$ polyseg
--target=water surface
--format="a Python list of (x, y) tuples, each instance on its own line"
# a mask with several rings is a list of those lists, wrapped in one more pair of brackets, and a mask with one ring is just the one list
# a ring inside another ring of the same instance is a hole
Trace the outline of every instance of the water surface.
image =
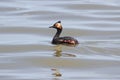
[[(60, 80), (96, 80), (100, 79), (105, 80), (119, 80), (120, 78), (120, 26), (120, 1), (118, 0), (80, 0), (70, 0), (72, 1), (64, 0), (53, 1), (51, 0), (1, 0), (0, 3), (0, 79), (3, 80)], [(76, 47), (72, 47), (61, 45), (51, 45), (51, 41), (56, 31), (52, 29), (47, 28), (53, 24), (60, 19), (64, 28), (61, 36), (72, 36), (78, 39), (80, 44)], [(58, 69), (62, 75), (61, 77), (56, 77), (51, 74), (55, 73), (50, 69), (54, 69), (52, 68)]]

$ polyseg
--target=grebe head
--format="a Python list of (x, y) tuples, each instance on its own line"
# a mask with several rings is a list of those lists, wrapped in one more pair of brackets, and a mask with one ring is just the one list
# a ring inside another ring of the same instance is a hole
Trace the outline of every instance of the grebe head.
[(62, 28), (61, 21), (56, 22), (53, 26), (48, 27), (51, 28), (60, 29), (61, 31)]

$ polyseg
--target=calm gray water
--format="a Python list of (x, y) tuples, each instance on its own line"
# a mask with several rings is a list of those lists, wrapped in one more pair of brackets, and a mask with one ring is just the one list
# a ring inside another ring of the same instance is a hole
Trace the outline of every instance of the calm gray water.
[[(69, 0), (71, 1), (65, 0), (26, 0), (0, 0), (0, 80), (101, 80), (120, 80), (120, 0)], [(57, 20), (61, 20), (63, 25), (64, 29), (61, 36), (72, 36), (78, 39), (80, 43), (78, 46), (74, 47), (65, 46), (61, 45), (51, 45), (51, 41), (56, 31), (53, 29), (49, 29), (48, 27), (54, 24)], [(55, 68), (59, 70), (62, 75), (61, 77), (57, 77), (53, 75), (54, 71), (50, 70)]]

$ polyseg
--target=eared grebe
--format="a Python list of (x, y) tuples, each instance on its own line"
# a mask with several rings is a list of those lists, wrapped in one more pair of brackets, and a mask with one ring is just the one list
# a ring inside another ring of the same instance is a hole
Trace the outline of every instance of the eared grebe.
[(79, 44), (77, 40), (71, 37), (67, 36), (63, 37), (59, 37), (61, 33), (63, 28), (62, 29), (61, 21), (56, 22), (53, 26), (48, 27), (50, 28), (54, 28), (58, 30), (57, 31), (54, 37), (53, 36), (52, 44), (62, 44), (74, 46), (78, 44)]

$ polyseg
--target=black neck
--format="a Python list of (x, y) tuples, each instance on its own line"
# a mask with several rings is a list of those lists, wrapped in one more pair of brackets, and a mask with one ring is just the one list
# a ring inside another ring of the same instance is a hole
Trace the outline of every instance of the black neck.
[(60, 35), (62, 31), (62, 29), (57, 29), (57, 31), (53, 39), (58, 38)]

